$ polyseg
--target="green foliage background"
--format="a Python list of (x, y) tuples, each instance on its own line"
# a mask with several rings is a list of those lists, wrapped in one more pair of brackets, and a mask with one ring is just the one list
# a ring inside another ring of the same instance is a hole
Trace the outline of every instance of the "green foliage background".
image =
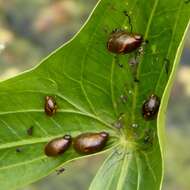
[[(80, 27), (85, 20), (96, 1), (76, 0), (55, 1), (41, 0), (42, 1), (35, 0), (31, 1), (19, 0), (5, 1), (7, 0), (0, 0), (0, 40), (3, 41), (4, 39), (7, 45), (5, 50), (0, 55), (1, 78), (2, 79), (26, 69), (30, 68), (42, 58), (65, 41), (67, 41)], [(166, 169), (166, 176), (164, 189), (169, 190), (173, 190), (177, 189), (184, 190), (189, 190), (190, 186), (188, 180), (190, 177), (190, 156), (187, 150), (188, 150), (190, 143), (188, 136), (190, 135), (189, 120), (188, 113), (190, 113), (190, 94), (187, 87), (190, 81), (180, 79), (185, 75), (181, 70), (186, 70), (185, 74), (190, 76), (190, 70), (187, 64), (190, 59), (187, 55), (190, 48), (190, 35), (189, 33), (187, 40), (182, 61), (181, 69), (176, 80), (168, 110), (167, 125), (168, 123), (168, 135)], [(57, 176), (54, 174), (28, 187), (24, 188), (24, 190), (47, 190), (54, 189), (58, 190), (62, 188), (71, 190), (80, 189), (82, 190), (87, 189), (92, 178), (100, 163), (103, 158), (99, 156), (95, 158), (87, 159), (83, 161), (79, 161), (73, 164), (68, 165), (64, 174)], [(65, 15), (60, 9), (56, 9), (56, 4), (63, 8)], [(51, 23), (48, 19), (49, 12), (54, 13), (52, 14)], [(94, 163), (91, 168), (87, 167), (92, 162)], [(65, 22), (59, 22), (65, 18)]]

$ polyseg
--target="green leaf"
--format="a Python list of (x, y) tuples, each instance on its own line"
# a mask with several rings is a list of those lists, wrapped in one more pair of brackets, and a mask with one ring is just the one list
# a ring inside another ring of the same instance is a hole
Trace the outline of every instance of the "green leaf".
[(158, 143), (156, 147), (155, 145), (154, 151), (148, 153), (144, 151), (135, 151), (129, 148), (129, 145), (126, 144), (125, 146), (116, 148), (110, 156), (105, 162), (100, 169), (97, 174), (90, 187), (90, 190), (102, 189), (109, 190), (124, 190), (122, 189), (130, 190), (137, 189), (141, 190), (148, 189), (159, 189), (161, 177), (161, 169), (160, 165), (161, 161), (160, 157), (157, 157), (159, 148)]
[[(144, 0), (131, 0), (125, 1), (111, 0), (101, 0), (91, 17), (79, 33), (68, 43), (54, 52), (37, 67), (18, 76), (0, 83), (0, 185), (3, 190), (14, 189), (46, 176), (64, 163), (82, 157), (72, 147), (61, 156), (56, 158), (50, 158), (44, 155), (44, 145), (52, 139), (68, 134), (75, 136), (84, 132), (91, 132), (106, 131), (110, 133), (110, 138), (104, 150), (109, 149), (113, 152), (105, 163), (92, 184), (91, 189), (104, 189), (129, 190), (138, 189), (155, 190), (160, 189), (161, 180), (163, 175), (162, 156), (160, 146), (163, 138), (161, 134), (163, 130), (157, 122), (163, 123), (164, 111), (166, 107), (169, 89), (163, 94), (170, 76), (170, 87), (174, 68), (176, 67), (179, 56), (178, 48), (190, 18), (190, 3), (184, 0), (152, 0), (148, 2)], [(128, 63), (130, 59), (136, 56), (135, 52), (128, 55), (116, 56), (107, 51), (106, 44), (110, 32), (117, 28), (131, 30), (130, 20), (133, 31), (142, 34), (150, 43), (143, 45), (143, 52), (138, 58), (139, 64), (136, 72), (139, 83), (134, 82), (134, 71)], [(158, 120), (145, 121), (142, 115), (141, 111), (143, 102), (152, 93), (164, 98), (162, 100)], [(52, 117), (46, 116), (44, 112), (44, 100), (47, 95), (54, 96), (58, 105), (58, 112)], [(123, 123), (123, 128), (119, 130), (113, 125), (124, 112)], [(33, 125), (34, 132), (31, 136), (27, 135), (27, 130)], [(121, 99), (122, 95), (128, 97), (126, 102)], [(135, 129), (132, 124), (137, 124)], [(126, 16), (126, 10), (130, 17)]]

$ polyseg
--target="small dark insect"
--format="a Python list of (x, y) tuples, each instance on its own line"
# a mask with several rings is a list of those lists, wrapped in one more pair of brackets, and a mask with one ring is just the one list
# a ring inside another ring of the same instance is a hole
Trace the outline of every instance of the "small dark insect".
[(31, 127), (27, 129), (27, 134), (30, 136), (34, 135), (33, 134), (34, 128), (32, 125)]
[(144, 102), (144, 103), (142, 107), (142, 112), (143, 116), (146, 120), (150, 120), (154, 118), (156, 116), (159, 109), (160, 101), (159, 97), (153, 94)]
[(147, 39), (145, 39), (144, 42), (145, 45), (149, 43), (149, 40)]
[(143, 41), (143, 37), (142, 36), (138, 34), (132, 33), (131, 34), (125, 31), (114, 31), (110, 36), (107, 43), (107, 49), (111, 52), (117, 54), (126, 54), (132, 52), (140, 47)]
[(45, 99), (45, 105), (44, 110), (45, 108), (45, 112), (48, 116), (52, 116), (56, 113), (57, 109), (57, 105), (53, 97), (51, 96), (46, 96)]
[(22, 148), (18, 147), (17, 146), (16, 151), (17, 153), (21, 153), (23, 151)]
[(167, 74), (169, 73), (169, 69), (170, 63), (169, 59), (165, 58), (164, 60), (165, 70)]
[(65, 168), (61, 168), (57, 170), (56, 171), (57, 175), (58, 175), (62, 174), (65, 170)]
[(91, 154), (99, 151), (103, 149), (109, 137), (109, 134), (105, 132), (102, 132), (98, 133), (84, 133), (78, 136), (74, 139), (74, 144), (73, 142), (74, 148), (78, 153), (85, 154)]
[(134, 80), (134, 82), (139, 83), (141, 81), (135, 77)]
[(52, 140), (45, 146), (45, 150), (44, 150), (46, 155), (50, 157), (54, 157), (64, 153), (67, 150), (71, 144), (72, 139), (70, 135), (65, 135), (65, 136), (61, 138), (57, 138)]
[(124, 14), (128, 19), (128, 20), (130, 27), (130, 32), (132, 33), (133, 30), (131, 18), (126, 10), (122, 12), (124, 13)]

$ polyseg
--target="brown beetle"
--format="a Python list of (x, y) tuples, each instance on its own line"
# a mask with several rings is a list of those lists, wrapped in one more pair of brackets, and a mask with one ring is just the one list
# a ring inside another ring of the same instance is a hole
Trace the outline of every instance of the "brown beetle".
[(44, 105), (45, 112), (48, 116), (52, 116), (56, 113), (57, 109), (57, 105), (53, 97), (51, 96), (46, 96), (45, 99), (45, 107)]
[(45, 146), (45, 150), (44, 150), (46, 155), (50, 157), (54, 157), (64, 153), (67, 150), (71, 144), (72, 139), (70, 135), (65, 135), (65, 136), (61, 138), (57, 138), (52, 140)]
[(105, 132), (102, 132), (98, 133), (84, 133), (78, 136), (74, 139), (74, 144), (73, 142), (74, 148), (78, 153), (85, 154), (89, 154), (97, 152), (103, 149), (109, 137), (109, 134)]
[(110, 36), (107, 43), (107, 48), (110, 52), (118, 54), (126, 54), (132, 52), (140, 47), (143, 41), (143, 37), (141, 35), (133, 33), (129, 33), (125, 31), (115, 31), (117, 32), (113, 32)]
[(142, 107), (142, 113), (144, 118), (148, 120), (152, 119), (156, 116), (159, 109), (160, 104), (160, 100), (159, 97), (153, 94), (144, 102), (144, 103)]

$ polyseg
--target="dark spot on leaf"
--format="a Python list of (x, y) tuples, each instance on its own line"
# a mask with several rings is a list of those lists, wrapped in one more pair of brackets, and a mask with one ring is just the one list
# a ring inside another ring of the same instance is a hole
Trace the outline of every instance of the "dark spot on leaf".
[(34, 128), (32, 125), (31, 127), (27, 129), (27, 134), (30, 136), (34, 135), (33, 134)]
[(139, 83), (141, 81), (135, 77), (134, 80), (134, 82)]
[(62, 174), (65, 170), (65, 168), (59, 168), (61, 169), (56, 170), (56, 174), (58, 175)]
[(170, 63), (169, 59), (165, 58), (164, 59), (164, 64), (166, 73), (169, 74), (169, 71)]
[(17, 153), (20, 153), (24, 150), (20, 147), (17, 147), (16, 150)]
[(116, 55), (114, 56), (115, 62), (120, 68), (123, 68), (124, 67), (122, 63), (120, 63), (119, 56)]

